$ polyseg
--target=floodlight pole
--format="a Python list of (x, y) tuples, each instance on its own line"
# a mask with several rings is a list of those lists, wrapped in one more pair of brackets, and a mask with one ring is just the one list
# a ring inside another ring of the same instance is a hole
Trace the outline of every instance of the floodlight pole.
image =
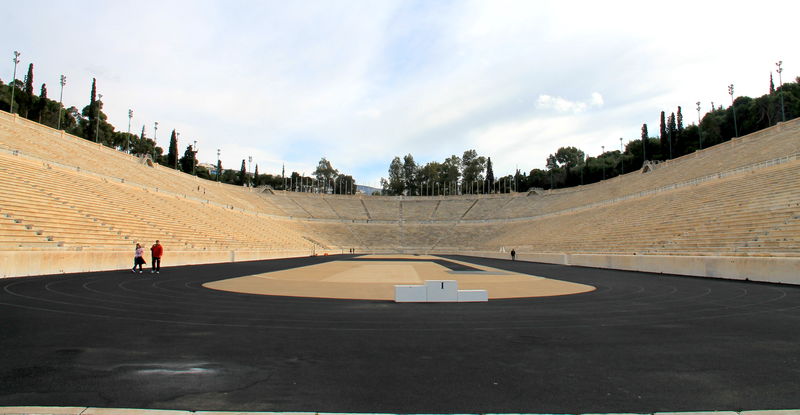
[(621, 174), (625, 175), (624, 174), (624, 154), (623, 139), (624, 138), (620, 137), (620, 147), (621, 149), (620, 156), (621, 170)]
[(735, 107), (734, 102), (734, 84), (729, 84), (728, 89), (729, 95), (731, 95), (731, 99), (732, 105), (731, 105), (733, 112), (734, 120), (735, 134), (735, 138), (738, 138), (738, 128), (737, 124)]
[(103, 95), (102, 94), (98, 94), (98, 99), (96, 102), (96, 107), (97, 105), (96, 112), (96, 142), (99, 143), (99, 131), (100, 111), (100, 103), (102, 99)]
[(59, 105), (60, 103), (59, 111), (59, 115), (58, 120), (57, 129), (60, 130), (62, 117), (63, 105), (63, 89), (66, 83), (66, 78), (67, 77), (62, 74), (60, 77), (60, 85), (61, 87), (60, 92), (60, 96)]
[(179, 145), (178, 147), (180, 133), (178, 132), (176, 132), (176, 148), (175, 161), (174, 166), (173, 166), (175, 170), (178, 170), (178, 162), (179, 156), (178, 158), (179, 152)]
[(778, 61), (776, 64), (777, 68), (778, 66), (777, 72), (779, 75), (779, 85), (780, 83), (779, 89), (780, 87), (779, 93), (781, 100), (781, 102), (782, 122), (786, 122), (784, 107), (784, 102), (782, 84), (782, 75), (781, 77), (782, 69), (782, 61)]
[(129, 108), (128, 112), (128, 116), (129, 120), (128, 125), (127, 146), (127, 150), (129, 154), (130, 153), (131, 139), (130, 140), (131, 135), (130, 131), (131, 127), (131, 122), (133, 115), (133, 110)]
[(13, 51), (14, 56), (13, 60), (14, 64), (14, 69), (12, 78), (11, 83), (11, 94), (10, 111), (13, 115), (14, 111), (14, 97), (16, 81), (16, 72), (17, 64), (20, 62), (19, 57), (21, 54), (17, 51)]
[(216, 168), (217, 174), (217, 182), (221, 181), (220, 180), (221, 167), (220, 162), (220, 149), (217, 149), (217, 164)]
[(248, 187), (252, 187), (252, 180), (250, 180), (249, 171), (252, 171), (252, 156), (248, 156), (248, 171), (246, 175), (246, 176), (248, 179), (248, 183), (250, 186)]
[(154, 122), (154, 135), (153, 142), (154, 140), (153, 152), (153, 156), (154, 160), (152, 160), (156, 163), (159, 161), (155, 160), (156, 155), (157, 137), (158, 121)]
[(601, 146), (602, 151), (601, 156), (602, 158), (603, 156), (602, 163), (603, 180), (605, 180), (605, 161), (604, 152), (605, 154), (604, 146)]
[(702, 149), (702, 141), (701, 120), (701, 104), (699, 100), (697, 103), (696, 101), (698, 116), (698, 128), (699, 144), (699, 148)]

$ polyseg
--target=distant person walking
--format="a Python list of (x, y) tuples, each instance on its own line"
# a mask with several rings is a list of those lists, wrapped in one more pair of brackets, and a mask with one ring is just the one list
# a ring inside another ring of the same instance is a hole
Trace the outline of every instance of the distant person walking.
[(161, 258), (163, 254), (163, 247), (157, 239), (155, 244), (151, 246), (152, 266), (151, 273), (160, 273), (160, 268)]
[(134, 260), (134, 265), (131, 272), (136, 272), (137, 265), (139, 269), (139, 273), (142, 273), (142, 265), (146, 263), (143, 256), (144, 250), (141, 244), (137, 243), (136, 246)]
[(514, 249), (512, 249), (511, 252), (510, 251), (512, 261), (516, 260), (515, 259), (516, 253)]

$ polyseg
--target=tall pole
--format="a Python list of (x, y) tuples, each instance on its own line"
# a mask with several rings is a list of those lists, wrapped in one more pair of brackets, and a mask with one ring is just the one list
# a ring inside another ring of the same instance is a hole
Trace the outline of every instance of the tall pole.
[(14, 96), (16, 81), (16, 72), (17, 64), (20, 62), (19, 57), (21, 54), (17, 51), (13, 52), (14, 56), (13, 60), (14, 64), (14, 69), (12, 78), (11, 83), (11, 96), (10, 111), (13, 115), (14, 111)]
[(95, 137), (97, 142), (99, 143), (99, 132), (100, 110), (100, 104), (103, 96), (102, 94), (98, 94), (98, 99), (96, 103), (96, 133)]
[(66, 78), (67, 77), (62, 74), (60, 77), (60, 84), (61, 88), (60, 90), (59, 111), (59, 115), (58, 120), (57, 129), (60, 130), (62, 117), (63, 103), (63, 89), (66, 83)]
[(605, 154), (604, 146), (601, 146), (602, 151), (601, 155), (602, 159), (602, 168), (603, 180), (605, 180), (605, 158), (604, 154)]
[(667, 129), (668, 133), (669, 153), (669, 158), (671, 159), (673, 158), (672, 141), (672, 133), (673, 131), (670, 124)]
[(155, 160), (156, 156), (157, 138), (157, 134), (158, 124), (160, 124), (156, 121), (155, 123), (154, 121), (154, 134), (153, 143), (154, 141), (153, 150), (153, 162), (157, 163), (158, 161), (159, 160)]
[(699, 144), (699, 148), (702, 149), (702, 142), (701, 121), (701, 104), (699, 100), (697, 103), (696, 101), (698, 116), (698, 128)]
[(736, 118), (736, 114), (733, 95), (734, 97), (734, 86), (735, 85), (731, 84), (728, 87), (728, 91), (731, 96), (731, 100), (732, 104), (731, 106), (733, 111), (734, 121), (735, 133), (735, 137), (738, 138), (738, 128)]
[(217, 173), (217, 177), (216, 178), (218, 183), (220, 180), (220, 173), (221, 168), (220, 161), (220, 149), (217, 149), (217, 164), (216, 169)]
[(179, 157), (178, 156), (179, 152), (178, 148), (180, 147), (178, 145), (180, 133), (178, 131), (176, 134), (176, 149), (175, 160), (173, 168), (176, 170), (178, 169), (178, 161)]
[(621, 149), (620, 154), (621, 170), (621, 174), (624, 174), (624, 154), (623, 139), (624, 138), (620, 137), (620, 147)]
[(248, 187), (252, 187), (252, 181), (250, 180), (249, 171), (252, 171), (252, 156), (248, 156), (248, 171), (246, 175), (246, 176), (248, 179), (248, 183), (250, 186)]
[(781, 77), (782, 69), (782, 61), (780, 61), (776, 63), (777, 68), (778, 66), (777, 72), (779, 75), (779, 92), (781, 100), (781, 102), (782, 122), (786, 121), (784, 109), (784, 102), (782, 84), (782, 75)]
[(128, 154), (129, 152), (130, 154), (130, 150), (131, 138), (130, 140), (131, 135), (130, 131), (131, 125), (131, 121), (133, 116), (133, 112), (131, 108), (128, 111), (128, 116), (129, 120), (128, 125), (127, 147)]

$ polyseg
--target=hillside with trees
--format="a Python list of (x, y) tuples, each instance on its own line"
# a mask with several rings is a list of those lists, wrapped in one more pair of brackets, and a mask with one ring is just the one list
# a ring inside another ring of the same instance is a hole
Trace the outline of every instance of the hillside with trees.
[(512, 175), (494, 178), (490, 157), (478, 156), (474, 150), (465, 151), (462, 157), (453, 155), (442, 162), (433, 161), (422, 165), (416, 165), (412, 154), (394, 158), (388, 168), (388, 178), (382, 179), (382, 193), (386, 195), (436, 195), (498, 193), (527, 190), (532, 188), (547, 189), (569, 187), (597, 182), (642, 168), (645, 160), (662, 161), (675, 158), (773, 126), (779, 122), (800, 116), (800, 76), (795, 81), (776, 88), (770, 77), (769, 93), (757, 98), (738, 96), (730, 107), (715, 106), (703, 116), (700, 124), (684, 125), (683, 108), (679, 107), (669, 113), (661, 110), (658, 136), (651, 136), (647, 124), (642, 124), (640, 137), (623, 142), (624, 152), (619, 149), (606, 151), (595, 157), (587, 157), (585, 151), (573, 146), (559, 148), (545, 159), (545, 169), (532, 169), (526, 173), (518, 170)]

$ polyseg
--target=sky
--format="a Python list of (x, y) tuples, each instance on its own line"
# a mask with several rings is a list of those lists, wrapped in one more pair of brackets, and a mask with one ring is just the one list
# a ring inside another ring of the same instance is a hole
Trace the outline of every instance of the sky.
[(358, 183), (378, 187), (393, 157), (411, 154), (419, 165), (472, 149), (492, 159), (496, 176), (544, 167), (547, 156), (563, 146), (576, 146), (592, 157), (639, 137), (644, 122), (652, 133), (658, 129), (660, 111), (673, 112), (681, 105), (685, 124), (697, 123), (696, 102), (701, 101), (701, 114), (718, 105), (730, 106), (729, 84), (734, 84), (734, 95), (760, 96), (768, 92), (770, 72), (778, 85), (776, 62), (783, 61), (783, 81), (793, 81), (800, 73), (800, 50), (791, 17), (800, 15), (800, 2), (672, 1), (668, 2), (460, 0), (256, 1), (163, 0), (62, 2), (32, 0), (4, 4), (4, 23), (0, 28), (0, 53), (8, 56), (0, 65), (0, 78), (6, 84), (13, 75), (13, 50), (21, 53), (16, 78), (23, 79), (29, 63), (34, 63), (35, 91), (46, 82), (50, 99), (58, 98), (60, 74), (68, 77), (63, 92), (65, 106), (87, 106), (93, 77), (108, 117), (117, 130), (128, 131), (128, 110), (132, 108), (131, 132), (154, 136), (154, 122), (158, 122), (157, 144), (166, 149), (171, 130), (180, 132), (180, 153), (196, 140), (199, 162), (216, 163), (218, 148), (224, 168), (238, 169), (249, 156), (262, 173), (312, 173), (322, 156), (342, 173), (353, 175)]

